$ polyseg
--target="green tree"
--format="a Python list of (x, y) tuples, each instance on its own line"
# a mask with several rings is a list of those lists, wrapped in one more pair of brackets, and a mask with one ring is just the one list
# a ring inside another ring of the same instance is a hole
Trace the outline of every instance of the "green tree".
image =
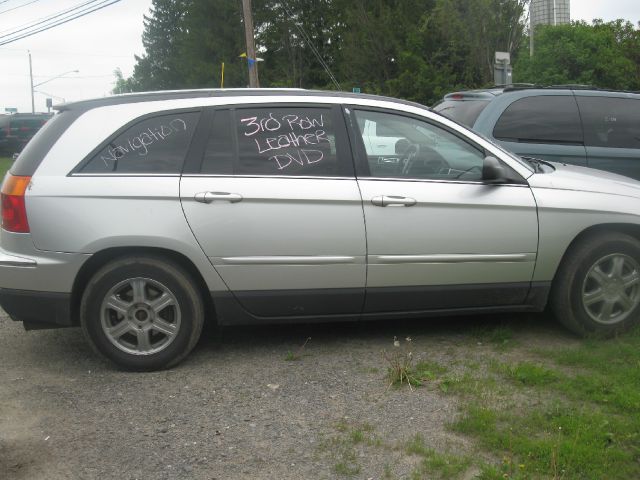
[[(528, 0), (253, 0), (258, 53), (265, 61), (259, 64), (261, 86), (317, 88), (327, 89), (336, 88), (333, 75), (346, 91), (357, 85), (366, 92), (391, 95), (431, 104), (452, 89), (484, 86), (491, 81), (494, 50), (508, 51), (516, 58), (524, 36), (524, 11)], [(144, 43), (145, 55), (138, 57), (132, 79), (115, 79), (118, 87), (139, 90), (203, 87), (220, 86), (220, 64), (225, 61), (225, 86), (245, 86), (247, 81), (247, 62), (237, 57), (245, 50), (240, 2), (236, 0), (154, 0), (150, 15), (145, 17)]]
[(515, 75), (518, 81), (548, 85), (559, 84), (581, 84), (614, 89), (640, 90), (640, 31), (629, 22), (621, 20), (605, 23), (597, 19), (590, 25), (585, 22), (573, 22), (569, 25), (553, 26), (540, 26), (535, 33), (535, 47), (533, 56), (521, 55), (515, 67)]
[(175, 88), (182, 85), (184, 71), (180, 68), (180, 57), (182, 37), (185, 32), (183, 21), (191, 2), (187, 0), (153, 0), (149, 16), (145, 15), (142, 42), (146, 52), (140, 57), (136, 56), (136, 61), (132, 81), (132, 85), (138, 90), (154, 90)]

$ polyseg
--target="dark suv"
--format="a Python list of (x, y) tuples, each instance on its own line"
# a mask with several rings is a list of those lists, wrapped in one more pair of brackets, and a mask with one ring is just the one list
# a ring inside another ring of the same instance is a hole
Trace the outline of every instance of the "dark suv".
[(11, 154), (20, 152), (29, 141), (46, 122), (51, 118), (51, 114), (38, 113), (36, 114), (24, 114), (0, 115), (0, 153)]
[(518, 155), (536, 157), (548, 160), (592, 167), (640, 179), (640, 93), (612, 91), (574, 86), (546, 87), (511, 86), (507, 87), (449, 93), (433, 108), (436, 112), (466, 125), (497, 142)]

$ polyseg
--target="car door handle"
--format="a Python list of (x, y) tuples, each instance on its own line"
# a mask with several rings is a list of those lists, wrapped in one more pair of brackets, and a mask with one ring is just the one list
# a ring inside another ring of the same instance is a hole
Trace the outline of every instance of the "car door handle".
[(410, 207), (416, 205), (417, 201), (413, 198), (400, 196), (386, 195), (373, 197), (371, 201), (373, 205), (382, 207), (391, 206), (401, 206)]
[(242, 195), (234, 193), (222, 192), (200, 192), (196, 193), (194, 197), (196, 201), (203, 203), (211, 203), (215, 200), (220, 200), (227, 201), (231, 203), (235, 203), (239, 202), (243, 199)]

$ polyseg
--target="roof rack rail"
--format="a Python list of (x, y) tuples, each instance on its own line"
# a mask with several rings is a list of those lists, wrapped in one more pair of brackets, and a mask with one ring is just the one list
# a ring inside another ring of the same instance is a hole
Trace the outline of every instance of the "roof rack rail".
[(508, 84), (496, 84), (486, 88), (490, 89), (495, 88), (538, 88), (538, 85), (531, 83), (512, 83)]
[(593, 85), (579, 84), (558, 84), (554, 85), (514, 84), (504, 88), (504, 92), (523, 90), (528, 89), (551, 89), (564, 90), (562, 89), (571, 90), (589, 90), (605, 92), (611, 92), (624, 93), (639, 94), (640, 91), (620, 90), (618, 89), (598, 87)]
[(561, 89), (565, 88), (572, 89), (579, 89), (598, 90), (602, 90), (598, 87), (593, 85), (581, 84), (554, 84), (556, 85), (551, 85), (544, 87), (547, 88), (557, 88)]

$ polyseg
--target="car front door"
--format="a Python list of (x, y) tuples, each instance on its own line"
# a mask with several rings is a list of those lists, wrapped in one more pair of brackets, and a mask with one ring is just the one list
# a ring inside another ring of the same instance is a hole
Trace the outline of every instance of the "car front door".
[[(515, 172), (511, 171), (512, 180), (499, 184), (486, 184), (482, 182), (483, 149), (465, 139), (463, 135), (431, 121), (399, 112), (350, 107), (347, 111), (356, 152), (358, 182), (362, 193), (367, 234), (367, 256), (368, 268), (365, 313), (473, 308), (524, 304), (529, 289), (536, 258), (538, 234), (536, 204), (527, 183)], [(396, 171), (382, 170), (361, 139), (360, 127), (365, 122), (380, 123), (385, 129), (399, 137), (400, 160)]]
[(255, 317), (274, 317), (346, 314), (359, 315), (363, 304), (366, 269), (366, 244), (361, 199), (354, 173), (343, 116), (339, 106), (313, 105), (252, 105), (216, 109), (197, 158), (198, 162), (183, 174), (181, 182), (181, 197), (186, 217), (200, 245), (238, 302)]

